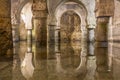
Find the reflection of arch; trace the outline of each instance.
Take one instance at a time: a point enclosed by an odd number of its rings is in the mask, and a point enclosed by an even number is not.
[[[82,54],[78,53],[80,54],[80,58],[81,60],[79,64],[79,66],[75,67],[75,68],[70,70],[70,71],[65,69],[65,67],[64,69],[61,63],[61,53],[62,55],[61,51],[57,52],[56,53],[56,57],[57,61],[56,68],[58,73],[62,73],[63,75],[67,74],[71,74],[74,75],[79,74],[80,78],[84,79],[84,78],[86,74],[87,66],[86,67],[87,63],[86,65],[87,61],[86,59],[87,51],[87,47],[86,49],[87,44],[86,43],[82,43],[81,46],[83,47],[81,53]],[[64,45],[63,44],[63,46],[64,46]],[[84,75],[84,76],[83,77],[83,75]]]
[[[87,70],[86,65],[86,57],[82,55],[81,58],[81,62],[78,67],[74,69],[71,71],[66,70],[62,67],[61,62],[61,58],[59,57],[61,57],[60,53],[58,54],[56,54],[57,61],[57,65],[56,68],[58,72],[59,74],[59,72],[62,73],[64,74],[62,75],[67,74],[71,74],[76,75],[76,73],[80,74],[81,75],[85,75],[86,73],[86,68]],[[80,77],[84,79],[85,76],[82,76]]]
[[[81,72],[84,67],[85,67],[86,63],[86,57],[81,54],[80,58],[81,60],[79,65],[75,70],[74,68],[74,72],[80,71],[81,69]],[[60,67],[62,71],[63,69],[61,65],[61,57],[60,59],[61,55],[62,54],[57,54],[56,56],[57,58],[57,62],[59,63],[56,63],[60,66],[59,69]],[[65,69],[64,71],[66,71]]]
[[[25,56],[24,60],[21,62],[21,71],[23,75],[26,79],[29,79],[33,76],[34,68],[32,61],[32,53],[26,53]]]

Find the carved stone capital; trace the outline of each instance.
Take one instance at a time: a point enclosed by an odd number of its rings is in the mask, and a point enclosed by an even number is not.
[[[105,16],[113,16],[114,12],[114,0],[96,0],[96,10],[95,8],[96,17]]]
[[[47,6],[46,2],[40,2],[36,3],[33,3],[33,10],[47,10]]]
[[[33,13],[33,18],[46,17],[47,17],[47,11],[46,10],[42,11],[40,11],[34,10]]]
[[[98,19],[97,17],[97,22],[100,23],[108,23],[109,21],[109,17],[99,17]]]

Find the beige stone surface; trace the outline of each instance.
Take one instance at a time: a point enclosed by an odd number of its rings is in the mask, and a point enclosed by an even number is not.
[[[12,30],[11,25],[10,13],[11,7],[10,9],[10,4],[11,4],[10,0],[0,0],[0,55],[3,55],[12,54],[12,32],[11,34]]]

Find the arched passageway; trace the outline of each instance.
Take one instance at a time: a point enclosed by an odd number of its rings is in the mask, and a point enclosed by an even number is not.
[[[81,25],[80,27],[81,23],[80,18],[75,12],[71,11],[68,11],[62,14],[64,15],[61,16],[60,25],[60,41],[63,42],[64,42],[79,41],[80,43],[81,39]]]

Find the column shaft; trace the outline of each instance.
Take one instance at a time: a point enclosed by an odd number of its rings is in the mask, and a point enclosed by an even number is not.
[[[107,31],[109,21],[109,17],[98,17],[97,20],[97,26],[95,32],[95,40],[99,42],[104,42],[108,41],[108,36],[107,38],[108,29]]]

